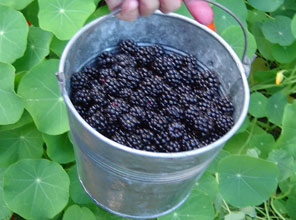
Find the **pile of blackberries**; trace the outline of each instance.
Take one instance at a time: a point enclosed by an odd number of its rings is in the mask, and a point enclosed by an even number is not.
[[[70,97],[76,109],[86,122],[102,134],[116,142],[136,149],[155,152],[178,152],[196,149],[210,144],[226,133],[234,124],[232,116],[234,111],[234,107],[228,98],[221,96],[220,83],[214,73],[199,67],[196,57],[189,55],[185,56],[166,50],[160,45],[143,46],[137,45],[132,39],[119,42],[117,49],[113,51],[106,51],[100,54],[92,64],[73,74],[71,78],[71,93]]]

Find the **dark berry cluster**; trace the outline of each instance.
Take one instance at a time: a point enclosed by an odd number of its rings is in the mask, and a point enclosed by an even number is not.
[[[165,49],[161,45],[140,46],[131,40],[120,41],[117,49],[111,52],[107,50],[98,56],[93,63],[71,76],[71,100],[79,114],[93,127],[99,132],[109,138],[119,143],[136,149],[155,152],[177,152],[191,150],[205,146],[215,141],[227,132],[234,124],[232,116],[235,108],[227,97],[221,96],[219,82],[215,74],[200,67],[195,57],[191,55],[184,56]]]

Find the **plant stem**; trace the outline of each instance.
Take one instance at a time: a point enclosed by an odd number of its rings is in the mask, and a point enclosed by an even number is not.
[[[231,211],[228,205],[224,199],[222,199],[223,203],[224,203],[225,207],[229,214],[231,213]]]
[[[285,219],[281,214],[275,207],[273,201],[274,203],[274,199],[272,197],[271,199],[271,206],[274,211],[278,217],[279,216],[282,220],[286,220]]]
[[[255,207],[255,209],[259,212],[264,216],[265,216],[265,214],[259,207]]]
[[[269,220],[270,219],[269,212],[267,205],[267,204],[268,203],[264,202],[264,206],[267,219]]]
[[[238,154],[241,154],[244,148],[246,147],[250,140],[252,136],[256,122],[257,122],[257,121],[256,117],[252,122],[252,126],[248,137],[246,141],[242,146],[238,152]]]

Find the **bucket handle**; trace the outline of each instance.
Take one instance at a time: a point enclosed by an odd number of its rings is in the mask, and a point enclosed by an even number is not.
[[[246,30],[239,18],[230,10],[224,6],[211,0],[203,0],[218,7],[226,12],[234,18],[237,22],[241,28],[243,32],[244,40],[244,47],[242,56],[241,60],[245,67],[246,71],[246,75],[248,75],[250,66],[251,63],[249,59],[246,55],[248,43],[247,34]],[[121,11],[121,7],[119,6],[118,6],[110,12],[109,16],[113,16],[115,15]]]

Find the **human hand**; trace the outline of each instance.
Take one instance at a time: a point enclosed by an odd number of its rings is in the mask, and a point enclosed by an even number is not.
[[[130,21],[134,20],[139,16],[146,16],[151,14],[158,9],[165,13],[171,12],[177,10],[181,6],[182,0],[106,0],[106,4],[107,3],[110,10],[112,10],[120,5],[121,7],[121,12],[116,16],[121,19]],[[213,19],[213,12],[211,8],[208,3],[201,0],[184,0],[184,2],[189,11],[195,19],[201,23],[206,25],[211,23]]]

